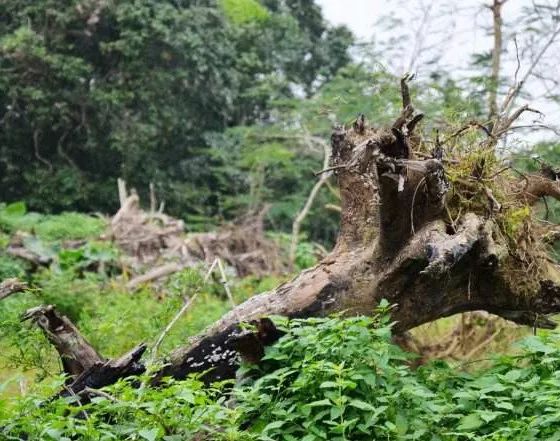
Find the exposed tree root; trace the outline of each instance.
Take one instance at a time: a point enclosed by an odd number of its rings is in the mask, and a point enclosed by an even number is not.
[[[414,153],[425,148],[415,130],[421,118],[412,107],[406,77],[402,82],[403,109],[391,128],[374,129],[361,116],[351,128],[337,127],[332,136],[332,154],[329,168],[338,179],[341,196],[341,225],[338,240],[333,252],[317,265],[270,292],[258,295],[239,305],[186,345],[171,354],[156,379],[168,375],[180,379],[193,372],[206,372],[207,381],[234,377],[239,353],[251,361],[258,361],[263,353],[263,346],[280,337],[269,317],[276,315],[295,317],[325,316],[332,313],[371,314],[383,298],[395,305],[392,311],[396,333],[401,333],[428,322],[457,313],[483,310],[520,324],[549,327],[553,325],[546,315],[560,312],[560,272],[537,244],[531,221],[530,200],[525,197],[528,189],[538,198],[544,194],[529,186],[520,192],[518,176],[502,171],[492,147],[493,140],[483,142],[478,150],[463,152],[455,144],[456,157],[444,159],[447,154],[435,151],[432,158],[416,159]],[[242,327],[242,323],[257,323],[257,331],[249,334]],[[558,183],[543,181],[554,188]]]

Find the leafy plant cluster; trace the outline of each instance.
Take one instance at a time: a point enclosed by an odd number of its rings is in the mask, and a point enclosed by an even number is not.
[[[106,221],[100,217],[93,216],[72,212],[68,212],[57,215],[44,215],[34,212],[28,212],[26,204],[20,201],[9,204],[0,203],[0,229],[5,233],[13,233],[17,231],[31,232],[39,238],[45,241],[73,240],[93,238],[100,235],[106,227]]]
[[[22,260],[11,257],[6,252],[7,247],[15,240],[20,242],[30,251],[42,258],[49,259],[54,259],[54,264],[59,269],[67,269],[71,267],[78,271],[87,268],[99,268],[113,264],[117,256],[117,251],[108,244],[94,241],[106,228],[106,221],[99,217],[71,212],[64,213],[57,215],[45,215],[28,211],[25,202],[15,202],[10,204],[0,203],[0,280],[12,277],[27,278],[31,269],[30,264]],[[62,249],[61,244],[68,241],[83,241],[76,249]]]
[[[336,318],[295,321],[288,324],[289,335],[267,351],[263,368],[248,370],[249,384],[235,391],[249,431],[264,440],[369,440],[374,439],[421,440],[500,440],[557,439],[560,435],[560,415],[557,403],[560,355],[558,335],[526,338],[521,344],[522,354],[497,358],[489,369],[468,373],[442,362],[432,363],[413,370],[409,366],[410,357],[390,342],[390,327],[387,316],[381,315],[372,319],[360,317],[345,319]]]
[[[183,381],[169,381],[157,389],[147,386],[148,378],[124,380],[97,393],[89,403],[81,403],[77,397],[49,399],[60,387],[62,379],[41,384],[35,392],[22,398],[0,401],[0,433],[4,439],[15,440],[25,436],[30,439],[69,440],[77,436],[85,440],[280,440],[284,441],[355,440],[520,440],[560,440],[560,407],[558,396],[560,381],[560,344],[558,333],[528,338],[520,343],[518,355],[497,357],[489,368],[469,373],[440,362],[425,365],[415,370],[409,367],[410,356],[391,343],[391,325],[386,302],[375,317],[332,318],[284,321],[281,326],[287,334],[268,350],[260,367],[244,366],[236,384],[221,383],[207,389],[195,376]]]

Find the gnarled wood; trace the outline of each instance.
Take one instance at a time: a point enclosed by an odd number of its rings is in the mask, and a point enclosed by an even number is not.
[[[549,327],[553,324],[544,315],[560,311],[560,274],[557,267],[549,265],[530,294],[508,276],[512,258],[505,245],[497,239],[498,226],[492,218],[466,213],[450,229],[443,219],[445,196],[449,187],[440,156],[417,161],[411,154],[417,141],[413,132],[419,118],[411,105],[408,90],[403,88],[403,110],[390,130],[370,128],[362,115],[351,128],[337,127],[332,136],[332,156],[329,169],[337,176],[341,192],[341,226],[338,241],[332,253],[315,267],[303,272],[294,279],[271,292],[255,296],[225,315],[204,333],[173,353],[161,374],[181,378],[192,372],[209,371],[207,379],[221,379],[234,376],[238,353],[233,342],[240,331],[239,322],[252,321],[275,315],[294,317],[322,316],[343,311],[347,314],[371,314],[382,298],[397,305],[392,313],[397,333],[440,318],[465,311],[484,310],[521,324]],[[527,188],[540,197],[535,188]],[[557,185],[550,180],[547,185]]]
[[[206,372],[206,380],[230,378],[235,375],[239,353],[251,361],[258,361],[263,354],[263,346],[274,341],[281,335],[267,318],[276,315],[291,317],[323,316],[336,312],[348,314],[371,314],[383,298],[396,305],[392,311],[396,332],[400,333],[427,322],[461,312],[484,310],[521,324],[548,327],[552,325],[545,315],[560,312],[560,271],[544,258],[534,262],[538,269],[530,285],[519,283],[527,274],[511,277],[522,265],[510,250],[491,211],[482,215],[466,212],[450,226],[446,222],[444,204],[449,185],[446,179],[441,152],[435,152],[433,158],[415,159],[413,153],[419,141],[414,131],[421,117],[412,106],[405,77],[402,83],[403,109],[390,129],[373,129],[361,115],[351,128],[337,127],[332,136],[332,155],[329,169],[337,177],[341,192],[341,223],[338,241],[332,253],[315,266],[274,290],[251,298],[239,305],[186,345],[172,353],[154,381],[164,376],[183,378],[193,372]],[[528,181],[527,192],[537,198],[544,195]],[[257,331],[252,334],[241,328],[242,323],[256,323]],[[545,184],[554,186],[558,183],[548,179]],[[491,193],[486,189],[485,197],[490,199]],[[480,173],[472,179],[483,179]]]
[[[65,316],[58,313],[52,305],[46,306],[41,306],[30,309],[23,315],[22,320],[31,320],[37,324],[43,331],[45,335],[55,348],[59,354],[62,361],[64,372],[68,374],[71,378],[74,378],[97,363],[105,361],[90,344],[85,340],[72,322]]]
[[[69,376],[68,381],[61,395],[65,396],[79,393],[86,388],[99,388],[113,383],[119,379],[132,375],[137,375],[144,372],[145,368],[139,361],[147,346],[142,343],[121,358],[108,360],[101,356],[87,341],[80,333],[76,326],[65,316],[61,314],[51,305],[30,308],[23,316],[21,320],[32,320],[39,326],[60,355],[64,372]]]

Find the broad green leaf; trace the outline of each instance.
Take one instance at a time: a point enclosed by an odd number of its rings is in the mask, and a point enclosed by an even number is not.
[[[476,413],[472,413],[463,417],[462,417],[457,428],[459,430],[465,431],[469,431],[474,430],[482,426],[484,422]]]
[[[158,433],[159,432],[157,428],[152,428],[154,429],[143,429],[138,432],[139,435],[144,439],[148,441],[154,441],[157,439]]]

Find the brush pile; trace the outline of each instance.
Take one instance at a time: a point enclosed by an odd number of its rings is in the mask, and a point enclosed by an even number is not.
[[[138,195],[133,191],[125,199],[120,209],[111,220],[109,235],[123,253],[123,262],[134,276],[128,283],[128,288],[134,288],[142,283],[163,278],[183,269],[205,263],[209,265],[216,259],[221,259],[227,266],[231,267],[237,277],[244,277],[249,275],[262,276],[285,271],[285,265],[281,257],[281,253],[277,244],[265,237],[264,226],[265,209],[256,215],[248,216],[234,223],[226,225],[214,232],[186,234],[184,222],[158,211],[145,211],[141,208]]]

